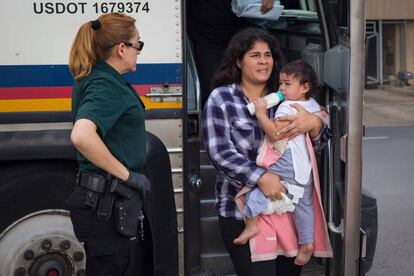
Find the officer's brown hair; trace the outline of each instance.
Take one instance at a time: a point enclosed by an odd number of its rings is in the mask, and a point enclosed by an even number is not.
[[[76,81],[90,74],[92,68],[98,60],[105,60],[109,58],[115,45],[129,40],[133,37],[135,29],[135,19],[129,16],[117,13],[102,14],[97,20],[84,23],[78,31],[70,51],[69,62],[69,69]]]

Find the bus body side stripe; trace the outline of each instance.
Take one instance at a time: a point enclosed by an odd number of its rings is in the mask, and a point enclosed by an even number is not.
[[[42,87],[47,86],[51,87],[60,86],[73,86],[73,78],[70,73],[67,65],[0,65],[0,87]],[[138,64],[136,72],[125,74],[125,78],[132,84],[165,83],[182,83],[181,70],[181,63],[174,63],[172,64]]]

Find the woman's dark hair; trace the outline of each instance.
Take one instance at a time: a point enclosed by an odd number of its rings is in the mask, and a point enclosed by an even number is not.
[[[296,60],[287,64],[281,69],[280,73],[283,73],[289,76],[293,76],[294,78],[298,80],[301,85],[308,83],[309,87],[309,91],[305,94],[305,98],[309,100],[310,97],[314,92],[317,86],[317,79],[316,74],[313,68],[306,62],[302,60]]]
[[[241,61],[245,54],[247,52],[252,49],[255,43],[259,41],[262,41],[268,44],[274,61],[272,72],[266,85],[267,91],[272,91],[277,90],[279,81],[279,72],[284,63],[284,58],[277,41],[273,36],[263,29],[255,28],[249,28],[242,30],[235,34],[230,41],[228,46],[225,52],[221,63],[214,74],[212,81],[212,88],[233,83],[241,83],[241,71],[237,65],[237,61]]]

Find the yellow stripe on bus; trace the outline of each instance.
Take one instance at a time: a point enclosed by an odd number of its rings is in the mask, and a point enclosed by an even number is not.
[[[10,100],[0,100],[0,112],[20,112],[41,111],[71,111],[71,98],[64,98],[62,99],[32,99]]]
[[[152,102],[150,98],[145,96],[141,96],[141,98],[145,106],[146,110],[153,109],[164,109],[168,108],[175,109],[182,109],[182,103],[181,101],[167,102]]]
[[[71,98],[55,99],[30,99],[8,100],[0,100],[0,112],[25,112],[48,111],[71,111]],[[175,109],[182,109],[182,101],[170,102],[151,102],[148,97],[141,97],[145,105],[147,110],[152,109],[164,109],[168,108]]]

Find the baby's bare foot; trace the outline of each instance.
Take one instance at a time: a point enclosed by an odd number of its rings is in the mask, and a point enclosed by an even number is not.
[[[254,224],[250,225],[246,225],[246,226],[242,233],[235,239],[233,241],[234,244],[242,245],[246,243],[249,239],[254,237],[255,236],[259,233],[259,229],[257,225],[256,224],[252,225]]]
[[[312,255],[313,251],[313,244],[304,244],[300,246],[298,255],[297,256],[294,261],[295,264],[298,265],[302,266],[306,264],[310,259]]]

